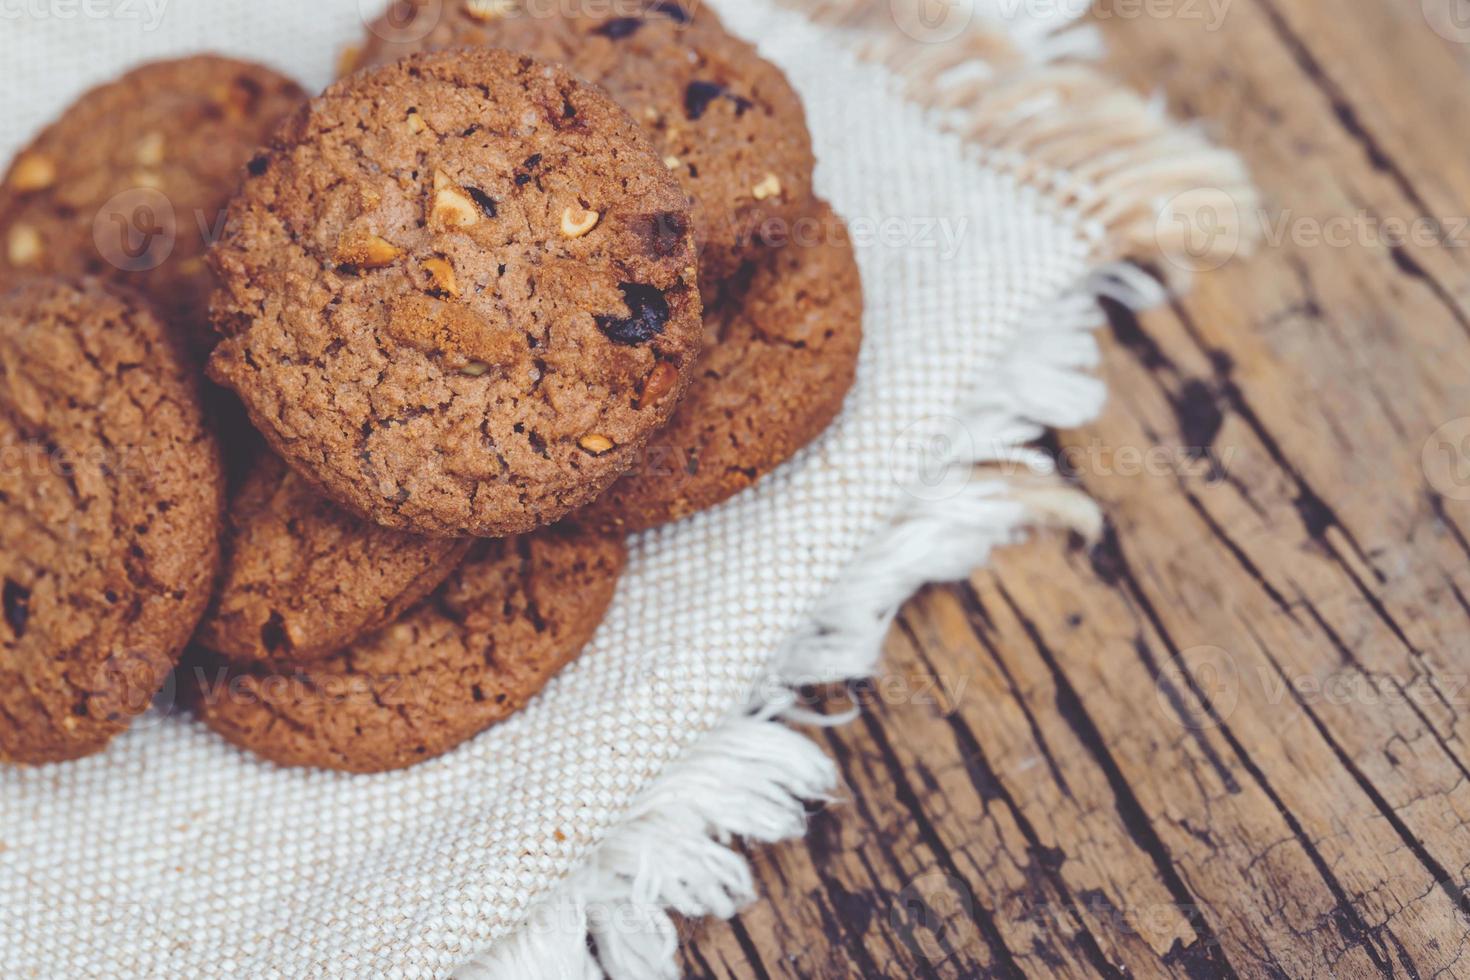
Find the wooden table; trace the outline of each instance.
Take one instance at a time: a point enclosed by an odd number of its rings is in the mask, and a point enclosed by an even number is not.
[[[1010,550],[964,585],[930,588],[909,605],[887,643],[886,679],[861,690],[862,719],[836,731],[814,732],[842,769],[841,798],[814,813],[806,841],[751,852],[763,899],[732,922],[691,925],[683,965],[693,977],[1470,977],[1470,247],[1470,2],[1421,0],[1229,0],[1219,24],[1183,14],[1206,6],[1178,0],[1179,17],[1133,16],[1117,2],[1102,21],[1116,68],[1138,88],[1162,88],[1176,114],[1197,118],[1246,158],[1266,195],[1265,246],[1255,259],[1202,277],[1187,299],[1137,318],[1110,308],[1103,372],[1113,397],[1097,424],[1058,435],[1054,446],[1108,513],[1111,528],[1095,548],[1055,535]]]

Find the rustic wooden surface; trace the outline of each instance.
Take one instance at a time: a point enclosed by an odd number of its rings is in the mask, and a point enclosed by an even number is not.
[[[965,585],[931,589],[909,604],[887,646],[886,679],[856,693],[867,709],[852,726],[815,734],[841,765],[842,798],[815,813],[807,841],[751,852],[764,899],[732,922],[691,926],[683,961],[689,977],[1470,977],[1470,502],[1470,405],[1470,5],[1461,0],[1228,0],[1217,24],[1193,0],[1132,6],[1117,0],[1104,20],[1116,68],[1138,87],[1162,87],[1176,113],[1197,118],[1246,157],[1266,196],[1266,245],[1254,260],[1202,277],[1188,299],[1138,318],[1114,308],[1103,348],[1112,401],[1097,424],[1055,438],[1078,481],[1106,507],[1111,530],[1093,549],[1054,535],[1011,550]],[[1393,221],[1428,217],[1444,226],[1399,242]]]

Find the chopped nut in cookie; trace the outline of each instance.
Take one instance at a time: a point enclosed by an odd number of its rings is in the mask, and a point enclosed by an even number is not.
[[[454,268],[447,260],[441,257],[434,257],[423,262],[423,267],[429,274],[436,289],[453,297],[458,297],[460,293]]]
[[[143,137],[136,146],[135,161],[138,165],[145,167],[155,167],[164,163],[166,147],[164,134],[158,132],[151,132]]]
[[[11,189],[21,193],[27,193],[45,189],[53,185],[56,181],[57,173],[55,165],[50,158],[39,154],[27,154],[16,163],[9,181]]]
[[[403,251],[380,236],[368,232],[350,231],[339,241],[333,260],[341,265],[372,269],[385,267],[390,265],[403,255]]]
[[[782,195],[782,186],[778,177],[774,174],[769,174],[751,190],[755,200],[761,201]]]
[[[435,171],[435,195],[428,219],[431,226],[439,229],[471,227],[480,221],[480,212],[473,200],[442,171]]]
[[[660,361],[648,376],[638,401],[639,408],[656,404],[675,387],[678,380],[678,373],[671,363]]]
[[[579,238],[589,233],[598,223],[601,217],[599,212],[569,206],[563,210],[561,221],[561,231],[564,236],[570,238]]]
[[[511,0],[466,0],[464,11],[469,17],[480,22],[489,22],[506,16],[515,12],[515,3]]]
[[[597,434],[589,434],[580,438],[578,443],[581,448],[595,456],[604,454],[614,448],[615,443],[605,435]]]
[[[7,258],[11,265],[19,267],[31,265],[43,255],[44,247],[40,234],[34,227],[23,224],[16,224],[10,231],[7,241]]]

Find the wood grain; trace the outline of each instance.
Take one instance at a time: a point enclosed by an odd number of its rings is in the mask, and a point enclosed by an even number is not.
[[[1200,119],[1247,159],[1268,200],[1260,221],[1268,242],[1256,258],[1201,277],[1188,298],[1139,318],[1110,306],[1103,373],[1114,396],[1100,421],[1049,443],[1073,478],[1106,507],[1110,530],[1096,547],[1048,536],[1011,550],[966,584],[930,589],[908,605],[888,643],[885,678],[848,692],[865,710],[849,727],[813,733],[840,764],[842,798],[814,813],[806,841],[751,853],[763,899],[732,922],[691,925],[683,962],[689,977],[1470,977],[1470,502],[1470,394],[1470,50],[1470,23],[1459,0],[1367,0],[1349,7],[1320,0],[1227,0],[1215,22],[1204,3],[1100,6],[1116,69],[1137,86],[1162,88],[1175,112]]]

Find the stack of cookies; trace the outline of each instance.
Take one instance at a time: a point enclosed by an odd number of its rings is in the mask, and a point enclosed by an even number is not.
[[[674,522],[727,500],[778,466],[828,427],[853,380],[861,337],[861,284],[843,224],[812,192],[813,155],[802,108],[785,77],[704,9],[658,0],[610,13],[554,12],[505,0],[399,0],[348,55],[345,76],[314,100],[272,70],[211,55],[149,65],[85,95],[13,162],[0,193],[0,761],[37,764],[99,752],[177,674],[180,698],[223,737],[278,763],[365,772],[402,768],[446,752],[519,709],[586,645],[608,608],[625,558],[624,535]]]

